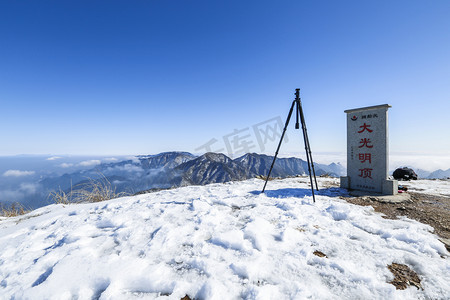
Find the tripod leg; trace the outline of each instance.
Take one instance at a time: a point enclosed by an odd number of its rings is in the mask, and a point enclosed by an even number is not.
[[[306,123],[305,126],[305,131],[308,147],[308,149],[310,157],[312,169],[315,181],[316,186],[316,190],[319,191],[319,190],[316,177],[314,165],[312,155],[311,149],[310,147],[308,135],[306,129]]]
[[[311,164],[312,169],[316,186],[316,190],[319,191],[317,182],[317,178],[316,178],[314,165],[313,161],[312,154],[309,141],[306,125],[306,123],[301,105],[301,103],[299,100],[300,104],[300,116],[302,124],[302,129],[304,126],[304,134],[307,150],[308,153],[310,158]]]
[[[295,99],[292,104],[287,118],[286,121],[277,149],[272,163],[267,176],[264,186],[262,190],[262,193],[264,193],[265,189],[275,162],[285,134],[287,128],[292,114],[295,103]]]
[[[306,156],[307,157],[308,169],[310,179],[312,195],[313,197],[313,202],[315,202],[314,185],[312,178],[311,165],[312,161],[312,157],[310,157],[310,151],[308,151],[308,149],[309,143],[306,129],[306,125],[304,119],[304,117],[300,101],[301,100],[297,99],[297,111],[300,115],[304,140]],[[315,175],[315,171],[314,173],[314,177],[316,180]],[[315,181],[316,183],[316,188],[317,186],[317,181]]]

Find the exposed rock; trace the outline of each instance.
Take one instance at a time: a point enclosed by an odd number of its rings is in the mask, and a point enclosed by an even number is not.
[[[418,289],[423,289],[420,283],[421,281],[417,274],[407,266],[403,264],[392,263],[392,264],[387,266],[394,276],[394,279],[388,283],[392,284],[398,289],[403,290],[410,286],[414,286]]]
[[[326,255],[322,252],[317,250],[312,253],[317,256],[322,257],[328,258],[327,255]]]
[[[450,239],[446,238],[440,238],[439,240],[444,244],[448,252],[449,251],[450,253]]]

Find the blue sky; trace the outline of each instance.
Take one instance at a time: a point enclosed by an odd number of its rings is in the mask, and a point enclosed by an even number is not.
[[[242,130],[269,119],[279,117],[284,121],[292,101],[295,88],[300,88],[313,153],[345,153],[345,109],[388,103],[392,105],[390,112],[390,148],[392,155],[439,158],[450,160],[450,9],[450,1],[140,1],[1,1],[0,6],[0,155],[33,154],[112,155],[149,154],[173,150],[196,152],[197,148],[214,138],[219,141],[216,148],[223,148],[223,138],[235,129]],[[289,142],[281,149],[286,153],[303,152],[301,133],[292,129],[288,132]],[[273,142],[266,145],[264,151],[254,146],[253,151],[273,153],[277,145]]]

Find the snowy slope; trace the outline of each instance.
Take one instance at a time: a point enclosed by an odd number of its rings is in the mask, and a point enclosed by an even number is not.
[[[0,294],[2,299],[178,299],[186,295],[200,299],[414,299],[419,298],[450,299],[450,262],[445,248],[431,232],[431,227],[408,219],[394,220],[384,219],[369,207],[351,205],[337,198],[343,191],[336,188],[324,188],[313,204],[306,177],[269,181],[266,194],[258,194],[264,182],[256,179],[240,182],[187,187],[113,200],[100,203],[64,206],[56,205],[39,208],[26,216],[0,220]],[[406,264],[419,274],[424,290],[410,287],[402,291],[387,283],[394,278],[386,266],[394,262]],[[329,186],[331,179],[318,178],[321,187]],[[313,255],[316,249],[326,254],[327,258]]]

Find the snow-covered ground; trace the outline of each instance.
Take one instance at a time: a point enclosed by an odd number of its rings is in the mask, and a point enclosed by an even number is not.
[[[259,194],[264,181],[255,179],[242,182],[188,187],[91,204],[46,206],[21,217],[2,219],[0,225],[0,299],[179,299],[187,295],[191,298],[206,299],[416,299],[450,299],[450,264],[447,251],[428,226],[409,219],[392,220],[384,219],[370,207],[352,205],[338,198],[344,191],[334,187],[323,188],[313,204],[307,177],[269,181],[266,194]],[[387,283],[394,278],[386,266],[393,262],[406,264],[420,275],[423,291],[411,286],[402,291]],[[320,187],[331,186],[335,179],[318,178]],[[312,253],[318,249],[328,257],[318,257]]]
[[[399,181],[398,184],[408,187],[409,191],[428,194],[432,194],[434,195],[450,197],[450,180],[437,179],[433,180],[421,180],[403,181]]]

